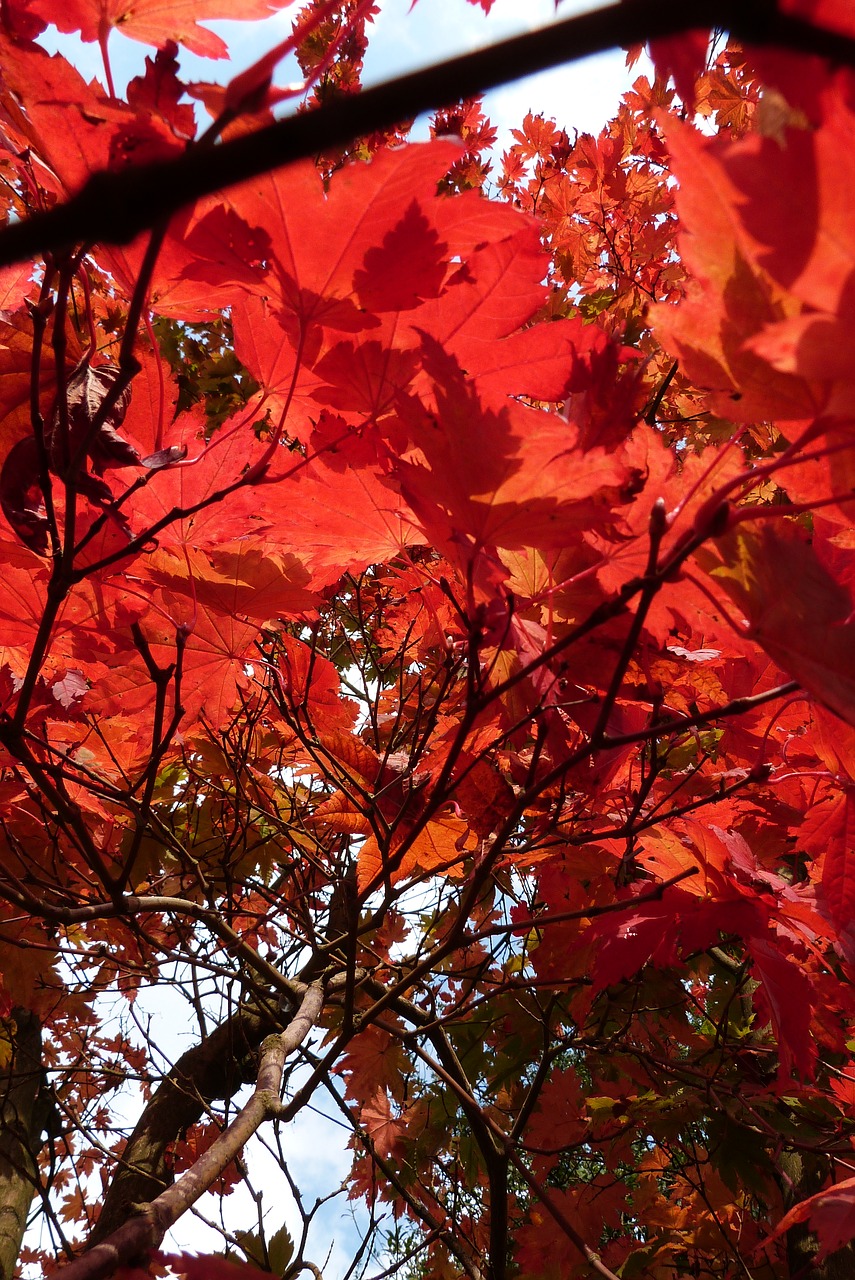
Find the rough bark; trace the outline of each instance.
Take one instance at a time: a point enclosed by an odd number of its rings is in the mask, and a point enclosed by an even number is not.
[[[10,1280],[14,1273],[37,1181],[37,1160],[42,1146],[43,1098],[43,1076],[41,1056],[41,1024],[29,1010],[13,1009],[7,1025],[11,1030],[11,1056],[0,1073],[0,1220],[0,1280]]]
[[[280,1027],[282,1020],[272,1004],[270,1008],[255,1006],[242,1007],[203,1040],[184,1054],[158,1085],[130,1137],[123,1153],[122,1162],[110,1182],[101,1214],[88,1243],[90,1248],[119,1228],[140,1206],[155,1200],[172,1181],[168,1159],[169,1146],[203,1116],[207,1104],[233,1096],[240,1086],[255,1078],[257,1064],[254,1056],[265,1036]]]

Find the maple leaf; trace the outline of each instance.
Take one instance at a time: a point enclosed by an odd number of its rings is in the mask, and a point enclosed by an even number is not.
[[[678,960],[679,915],[685,915],[685,908],[678,914],[672,905],[661,903],[649,903],[635,910],[628,904],[626,913],[622,913],[614,925],[604,928],[594,925],[594,931],[601,939],[604,932],[609,934],[609,942],[602,941],[597,949],[593,981],[595,992],[634,975],[644,964],[651,962],[664,966],[676,964]]]
[[[368,835],[360,848],[358,858],[358,887],[362,891],[388,878],[393,885],[410,878],[417,872],[449,875],[476,846],[477,841],[467,822],[455,816],[443,816],[426,822],[415,836],[410,837],[399,831],[390,844],[388,853],[383,852],[374,834]]]
[[[286,635],[282,637],[280,664],[280,677],[283,688],[292,706],[309,717],[316,717],[326,734],[334,730],[350,730],[358,714],[357,703],[341,695],[341,679],[335,666],[327,657],[308,644]]]
[[[791,372],[779,372],[755,351],[751,340],[767,328],[801,312],[801,305],[764,271],[756,241],[748,234],[740,218],[740,194],[727,164],[729,154],[748,143],[724,145],[720,139],[705,139],[695,129],[671,122],[666,133],[673,169],[680,183],[676,198],[681,224],[679,250],[692,276],[682,305],[659,304],[655,309],[654,324],[665,345],[679,355],[695,384],[713,391],[714,410],[737,422],[766,418],[802,420],[813,416],[823,403],[824,393]]]
[[[781,1078],[786,1081],[792,1079],[792,1067],[796,1066],[805,1077],[812,1078],[816,1056],[816,1047],[810,1032],[813,999],[811,985],[808,977],[799,966],[782,954],[763,938],[754,938],[749,941],[749,949],[760,984],[753,995],[754,1004],[762,1021],[771,1021],[779,1049]]]
[[[222,18],[248,20],[264,18],[282,6],[277,0],[242,0],[237,4],[230,0],[101,0],[32,0],[31,9],[63,32],[79,32],[83,41],[104,41],[114,28],[129,38],[160,48],[174,41],[201,57],[220,58],[227,55],[227,45],[219,36],[199,25],[200,21]]]
[[[316,376],[323,384],[313,390],[312,397],[316,402],[361,415],[369,422],[374,422],[392,409],[398,394],[408,389],[419,372],[420,364],[417,352],[390,350],[378,341],[364,339],[356,343],[344,341],[337,343],[320,358],[315,367]],[[321,428],[325,421],[324,414],[310,436],[327,465],[336,465],[329,455],[335,453],[348,429],[347,423],[338,417],[338,438],[325,448]],[[363,432],[363,461],[370,462],[377,458],[377,445],[368,432]],[[347,456],[356,463],[355,440],[348,443]],[[327,415],[326,430],[329,435],[332,426]]]
[[[406,1122],[401,1118],[394,1116],[389,1098],[385,1090],[378,1085],[372,1098],[361,1106],[360,1113],[360,1120],[373,1146],[382,1157],[387,1158],[395,1152],[406,1130]]]
[[[158,51],[154,59],[146,58],[144,74],[129,80],[127,91],[127,102],[136,110],[156,115],[166,122],[176,137],[188,140],[194,138],[196,131],[195,114],[192,105],[179,102],[186,92],[186,86],[178,79],[177,44],[173,41],[166,41]]]
[[[406,1067],[406,1059],[400,1039],[381,1029],[373,1026],[359,1039],[342,1059],[338,1069],[347,1079],[348,1096],[367,1104],[380,1093],[389,1095],[399,1102],[403,1101],[403,1073]],[[383,1108],[386,1112],[387,1118],[391,1114],[387,1097]]]
[[[526,1143],[557,1153],[583,1139],[587,1131],[589,1122],[585,1114],[585,1097],[578,1076],[572,1069],[553,1071],[540,1096],[540,1104],[526,1130]]]
[[[180,671],[182,684],[181,707],[184,715],[194,722],[202,712],[206,721],[217,728],[225,725],[238,698],[238,690],[248,686],[247,660],[258,634],[258,623],[224,617],[217,611],[202,607],[195,608],[186,597],[166,590],[149,597],[149,607],[140,623],[141,635],[161,671]],[[110,709],[144,710],[150,707],[152,699],[152,680],[147,664],[138,659],[132,664],[128,662],[128,653],[119,651],[106,664],[112,668]]]
[[[359,572],[373,564],[389,562],[407,547],[419,543],[422,537],[400,497],[381,477],[378,467],[350,467],[342,473],[321,458],[306,464],[286,487],[278,490],[274,474],[263,503],[255,502],[256,512],[270,518],[270,526],[280,544],[290,547],[310,571],[312,589],[319,590],[338,581],[346,564],[351,571]]]
[[[270,1274],[269,1271],[262,1271],[250,1263],[220,1256],[194,1255],[183,1253],[159,1253],[159,1258],[187,1280],[206,1280],[206,1276],[213,1280],[255,1280],[259,1277]],[[136,1275],[131,1271],[126,1280],[136,1280]]]
[[[650,42],[650,55],[658,74],[666,79],[672,74],[679,95],[691,116],[694,110],[696,101],[696,80],[706,67],[710,33],[706,30],[697,30],[674,37],[657,39]]]
[[[49,526],[41,483],[41,474],[39,453],[35,440],[28,438],[17,442],[9,452],[0,471],[0,506],[7,521],[23,544],[38,555],[47,555]]]
[[[547,264],[538,227],[522,221],[515,233],[480,246],[467,257],[466,264],[449,279],[440,297],[423,305],[413,320],[419,331],[435,338],[483,388],[511,395],[527,395],[536,400],[563,401],[571,390],[582,391],[586,386],[585,372],[590,360],[610,346],[605,333],[575,317],[524,328],[549,297],[541,282]]]
[[[306,589],[309,578],[307,570],[295,556],[240,543],[224,544],[208,553],[162,549],[146,559],[144,573],[145,579],[174,591],[181,591],[194,600],[195,604],[223,617],[266,622],[289,616],[312,612],[318,603],[317,597]]]
[[[30,264],[18,264],[0,269],[0,304],[4,310],[12,312],[19,308],[23,303],[27,295],[32,289],[32,269]]]
[[[831,1186],[795,1204],[784,1216],[768,1239],[772,1242],[798,1223],[808,1221],[818,1237],[819,1249],[816,1256],[819,1261],[849,1242],[855,1235],[855,1178],[850,1178]]]
[[[736,887],[728,885],[716,872],[714,860],[701,856],[707,878],[707,893],[702,896],[679,887],[671,887],[661,901],[647,901],[634,907],[629,896],[625,910],[592,922],[586,941],[596,947],[593,974],[593,990],[597,992],[623,978],[631,977],[646,963],[662,968],[675,966],[686,949],[703,949],[712,944],[720,932],[736,933],[748,940],[765,937],[768,924],[768,907],[753,894],[740,893]],[[678,864],[662,863],[654,856],[647,864],[668,871]],[[720,861],[723,851],[721,842],[716,840],[712,858]],[[696,829],[696,836],[705,844],[703,829]],[[653,838],[654,848],[662,843],[661,838]],[[681,866],[692,865],[692,858],[687,858]]]
[[[850,620],[853,606],[848,592],[823,565],[810,543],[790,525],[780,530],[764,522],[756,532],[741,525],[715,541],[715,552],[705,549],[698,554],[714,582],[726,590],[748,620],[749,632],[781,667],[796,678],[813,695],[849,723],[855,723],[855,654],[852,637],[855,626]]]
[[[551,547],[564,544],[574,528],[590,527],[605,516],[622,485],[629,484],[630,477],[619,461],[602,450],[590,449],[583,455],[576,447],[576,433],[562,418],[504,401],[492,402],[469,384],[462,369],[429,337],[423,339],[424,364],[434,383],[434,413],[410,398],[398,408],[409,438],[420,452],[395,463],[393,474],[430,540],[453,559],[472,560],[483,550],[526,546]],[[538,480],[547,473],[551,480],[546,494]]]
[[[111,391],[122,375],[116,366],[102,365],[93,368],[87,361],[68,381],[62,406],[56,404],[46,435],[52,469],[59,475],[65,474],[70,462],[80,453],[85,452],[92,460],[95,473],[101,476],[107,468],[139,465],[140,457],[136,450],[118,434],[131,398],[130,388],[125,385],[115,397]],[[106,416],[101,410],[108,397],[113,400]],[[92,429],[99,418],[97,429]]]
[[[0,999],[10,999],[13,1008],[26,1009],[41,1013],[48,1008],[56,995],[56,976],[52,949],[44,949],[44,939],[35,937],[29,940],[42,945],[15,947],[9,942],[0,942],[0,971],[3,975],[3,986]]]
[[[172,1154],[175,1170],[179,1173],[191,1168],[199,1158],[222,1135],[222,1126],[212,1121],[205,1121],[193,1125],[179,1142],[175,1143]],[[213,1187],[221,1195],[228,1195],[239,1182],[242,1176],[239,1167],[239,1163],[236,1159],[228,1165],[219,1176]]]
[[[31,148],[34,167],[40,184],[53,195],[64,196],[77,191],[94,172],[132,162],[137,143],[153,158],[179,149],[181,145],[169,126],[159,116],[146,111],[139,112],[115,98],[107,98],[95,81],[89,84],[61,54],[50,56],[38,46],[11,40],[0,33],[4,73],[4,105],[19,149]]]
[[[852,281],[855,276],[855,237],[842,191],[855,177],[855,167],[845,139],[851,135],[853,113],[839,95],[828,92],[820,128],[789,127],[781,141],[771,138],[747,138],[722,154],[722,170],[733,185],[740,224],[755,246],[755,258],[770,276],[807,307],[805,311],[766,325],[762,333],[751,341],[752,349],[765,356],[779,369],[813,379],[850,382],[854,354],[851,336],[853,318]],[[794,180],[802,182],[809,197],[796,203],[786,199]]]

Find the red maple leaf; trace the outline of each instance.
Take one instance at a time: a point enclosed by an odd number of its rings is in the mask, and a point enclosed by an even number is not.
[[[114,28],[132,39],[160,48],[173,40],[201,57],[220,58],[227,55],[227,46],[219,36],[199,25],[200,21],[222,18],[249,20],[266,17],[279,6],[274,0],[182,0],[32,0],[31,9],[63,32],[79,32],[84,41],[104,41]]]

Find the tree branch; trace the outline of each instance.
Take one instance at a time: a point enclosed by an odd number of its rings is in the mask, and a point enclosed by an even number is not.
[[[246,1081],[253,1056],[264,1037],[274,1031],[278,1022],[272,1000],[270,1011],[254,1004],[241,1007],[221,1023],[205,1038],[186,1051],[162,1079],[144,1108],[123,1151],[120,1164],[110,1182],[100,1217],[90,1237],[90,1246],[104,1240],[124,1224],[136,1205],[152,1202],[172,1181],[167,1166],[167,1152],[171,1144],[199,1120],[208,1104],[231,1097]]]
[[[319,982],[308,987],[300,1006],[286,1030],[279,1034],[269,1036],[263,1041],[256,1086],[252,1096],[230,1124],[185,1174],[106,1238],[57,1273],[65,1280],[105,1280],[120,1266],[138,1264],[159,1246],[169,1228],[196,1202],[235,1157],[264,1121],[276,1115],[280,1108],[279,1091],[286,1059],[305,1039],[320,1017],[324,1000],[323,988]]]
[[[823,29],[803,19],[778,13],[770,0],[697,0],[689,6],[682,0],[628,0],[487,47],[345,97],[308,112],[292,116],[212,148],[191,148],[179,159],[94,175],[77,195],[59,207],[9,227],[0,234],[0,266],[83,243],[124,243],[196,199],[295,161],[344,144],[417,115],[557,65],[611,49],[704,28],[724,27],[742,41],[824,56],[839,64],[855,65],[855,39]]]

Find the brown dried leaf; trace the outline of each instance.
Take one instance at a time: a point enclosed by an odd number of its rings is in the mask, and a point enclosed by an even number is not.
[[[124,419],[131,400],[130,386],[123,388],[102,424],[93,433],[93,425],[121,372],[118,367],[106,364],[94,367],[84,362],[70,378],[66,391],[67,415],[67,431],[63,429],[62,415],[58,404],[54,407],[48,441],[52,471],[62,475],[77,451],[83,446],[92,461],[94,471],[100,475],[107,469],[140,465],[140,457],[136,449],[117,433]]]

